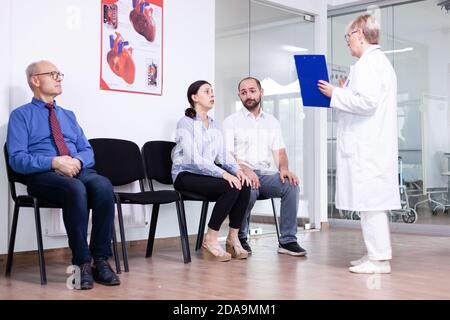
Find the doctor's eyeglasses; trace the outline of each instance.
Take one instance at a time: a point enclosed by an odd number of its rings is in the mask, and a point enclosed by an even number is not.
[[[344,37],[346,42],[348,43],[351,35],[359,31],[360,30],[355,30],[349,33],[350,34],[345,34]]]
[[[64,74],[60,72],[55,71],[51,71],[51,72],[40,73],[38,74],[34,74],[34,76],[45,75],[49,75],[56,81],[65,79],[64,78]]]

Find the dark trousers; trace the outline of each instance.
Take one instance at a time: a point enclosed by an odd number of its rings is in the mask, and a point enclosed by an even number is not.
[[[229,227],[239,229],[243,220],[250,197],[251,187],[243,186],[241,190],[231,187],[227,181],[223,179],[209,176],[194,174],[187,172],[181,172],[178,175],[174,184],[175,189],[197,193],[209,199],[216,202],[212,212],[208,227],[214,230],[218,231],[226,217],[229,216]]]
[[[112,231],[114,219],[114,202],[113,187],[108,179],[98,174],[92,169],[83,169],[77,176],[73,178],[61,175],[53,171],[35,174],[27,176],[27,184],[29,194],[56,204],[62,206],[64,224],[68,235],[68,242],[73,254],[72,263],[78,265],[91,260],[91,257],[108,257],[112,256],[111,247]],[[89,208],[92,208],[92,229],[89,248],[87,241],[87,235],[89,215]]]

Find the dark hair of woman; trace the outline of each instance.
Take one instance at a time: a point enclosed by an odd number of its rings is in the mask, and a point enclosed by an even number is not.
[[[193,119],[196,117],[196,114],[194,102],[191,96],[197,94],[201,86],[205,84],[211,85],[210,84],[210,83],[204,80],[199,80],[197,81],[196,81],[190,85],[187,91],[187,98],[189,102],[190,106],[185,110],[185,115]]]

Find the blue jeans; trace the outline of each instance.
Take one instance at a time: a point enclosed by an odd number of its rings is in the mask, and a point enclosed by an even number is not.
[[[64,224],[68,235],[68,242],[73,254],[72,263],[76,265],[91,261],[91,257],[112,257],[111,246],[112,232],[115,212],[114,207],[114,202],[113,187],[108,179],[98,174],[92,169],[83,169],[77,176],[72,178],[58,174],[53,171],[35,174],[27,176],[27,184],[29,194],[58,205],[62,206]],[[92,208],[92,229],[90,241],[90,246],[88,246],[87,239],[87,235],[89,215],[89,208]]]
[[[299,202],[299,194],[300,190],[298,186],[294,186],[289,183],[288,179],[285,179],[285,183],[282,183],[280,179],[279,173],[272,175],[261,175],[257,172],[255,172],[258,176],[261,184],[260,189],[251,189],[250,201],[239,232],[239,238],[243,239],[247,239],[250,221],[250,217],[251,211],[257,199],[260,195],[269,198],[281,198],[281,204],[279,225],[280,229],[280,243],[284,244],[297,241],[296,232],[297,234],[297,214]]]

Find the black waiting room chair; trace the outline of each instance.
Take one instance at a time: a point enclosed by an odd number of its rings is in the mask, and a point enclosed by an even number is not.
[[[115,192],[115,199],[117,206],[125,270],[128,271],[128,261],[122,211],[122,204],[128,204],[153,205],[152,212],[151,222],[147,244],[146,257],[150,257],[152,253],[159,210],[161,204],[175,203],[177,213],[184,263],[190,263],[191,259],[188,240],[186,221],[184,211],[181,205],[181,199],[179,193],[173,190],[145,191],[144,185],[145,173],[141,152],[137,144],[131,141],[125,140],[105,138],[90,139],[89,141],[94,150],[95,162],[95,168],[97,172],[109,178],[113,186],[120,186],[130,184],[137,181],[139,182],[140,192]]]
[[[152,179],[162,184],[169,185],[173,184],[171,173],[172,161],[172,152],[176,144],[174,142],[166,141],[150,141],[145,143],[142,149],[143,157],[150,189],[153,189]],[[178,190],[182,198],[182,206],[184,209],[184,201],[202,201],[202,207],[196,243],[195,250],[199,250],[202,244],[205,230],[209,202],[214,202],[218,199],[209,199],[196,193]],[[271,199],[278,240],[279,238],[279,231],[277,219],[277,214],[274,201],[275,200]],[[269,198],[259,197],[258,200],[265,200]]]
[[[172,151],[175,146],[175,142],[163,141],[149,141],[144,144],[142,151],[149,187],[152,191],[153,187],[152,179],[162,184],[169,185],[173,185],[171,172],[172,164]],[[182,198],[181,204],[184,211],[184,201],[202,201],[201,217],[206,217],[200,220],[196,245],[196,250],[200,249],[203,239],[203,234],[200,238],[200,233],[204,230],[207,216],[209,202],[213,202],[218,199],[209,199],[201,195],[191,192],[178,190]]]
[[[14,171],[9,164],[7,147],[5,143],[4,148],[4,153],[8,179],[11,196],[14,202],[14,207],[7,259],[5,276],[8,277],[11,275],[13,260],[15,241],[17,230],[19,211],[21,207],[29,208],[33,208],[34,212],[37,241],[39,265],[40,269],[40,280],[42,285],[47,285],[47,280],[42,237],[42,233],[40,215],[40,208],[46,208],[61,209],[61,206],[27,194],[23,195],[17,195],[16,188],[16,182],[26,186],[26,180],[24,175]],[[114,232],[113,235],[113,248],[115,259],[117,273],[120,273],[120,266],[117,251],[117,243]]]

